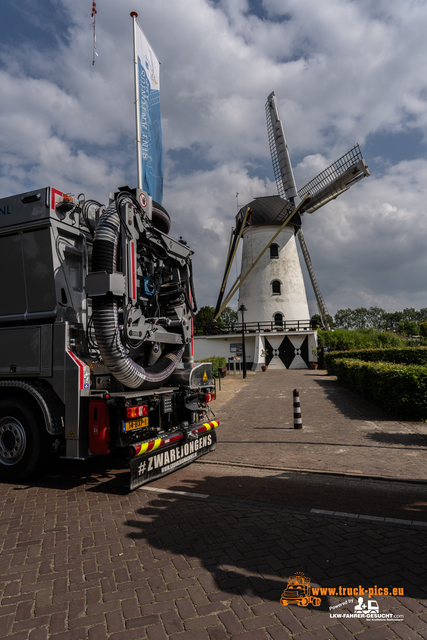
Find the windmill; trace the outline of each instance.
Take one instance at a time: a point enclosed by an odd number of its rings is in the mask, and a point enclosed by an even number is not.
[[[279,195],[257,198],[239,211],[236,220],[236,226],[232,231],[224,275],[215,311],[216,319],[240,287],[239,301],[245,304],[250,291],[258,297],[258,309],[267,309],[267,316],[271,312],[269,301],[274,295],[274,285],[278,291],[282,283],[287,289],[284,303],[288,314],[272,313],[276,324],[280,324],[279,315],[295,320],[301,318],[289,316],[289,311],[301,314],[307,308],[305,318],[309,316],[299,259],[295,259],[294,241],[293,236],[297,234],[315,295],[323,326],[328,329],[328,312],[317,282],[301,226],[301,218],[304,213],[312,213],[337,197],[359,181],[370,175],[358,144],[310,181],[302,189],[297,190],[283,127],[278,112],[275,91],[268,96],[266,106],[267,130],[275,178]],[[241,273],[224,299],[228,276],[242,235],[244,239]],[[254,228],[266,244],[262,247],[256,242],[258,255],[254,260],[253,241]],[[270,249],[270,258],[275,244],[280,258],[277,264],[266,261],[265,253]],[[279,273],[276,279],[271,281],[273,290],[264,295],[272,273]],[[249,258],[248,246],[251,232],[251,254]],[[279,275],[283,273],[287,283],[280,280]],[[288,281],[292,273],[292,282]],[[301,201],[296,204],[297,197]]]

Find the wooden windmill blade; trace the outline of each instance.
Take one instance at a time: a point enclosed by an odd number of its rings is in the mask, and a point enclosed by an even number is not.
[[[365,177],[371,176],[359,146],[357,143],[353,148],[320,173],[302,188],[298,193],[301,198],[310,193],[310,201],[305,204],[303,208],[303,212],[312,213],[337,197]]]
[[[278,112],[274,90],[268,97],[265,107],[266,111],[267,129],[274,174],[279,195],[294,204],[296,195],[300,195],[301,199],[309,193],[308,189],[302,197],[297,191],[289,153],[283,128]],[[321,317],[324,328],[329,329],[328,318],[328,311],[315,276],[313,267],[301,228],[299,228],[297,234],[317,303],[319,314]],[[301,213],[308,210],[312,201],[308,200],[301,208]]]
[[[293,173],[290,157],[283,128],[282,123],[279,117],[274,90],[268,97],[265,107],[266,111],[267,128],[270,150],[277,187],[279,195],[294,204],[295,198],[298,194]]]

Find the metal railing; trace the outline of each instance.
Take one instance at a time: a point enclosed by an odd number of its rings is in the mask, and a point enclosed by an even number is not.
[[[278,324],[273,321],[269,322],[264,321],[254,322],[244,322],[244,333],[274,332],[307,331],[316,329],[316,323],[309,320],[284,320]],[[201,326],[196,325],[194,335],[214,335],[237,334],[242,334],[242,323],[235,323],[227,325],[223,323],[206,323]]]

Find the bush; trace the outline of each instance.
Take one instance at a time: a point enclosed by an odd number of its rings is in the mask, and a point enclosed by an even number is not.
[[[198,360],[195,362],[208,362],[212,363],[212,371],[214,376],[218,376],[218,368],[221,367],[228,365],[225,357],[220,357],[214,356],[212,357],[206,358],[202,360]]]
[[[340,329],[333,331],[318,331],[318,343],[319,347],[327,347],[330,349],[344,351],[355,349],[389,347],[405,347],[407,343],[404,339],[400,338],[393,333],[376,330],[377,329],[360,329],[356,330]]]
[[[414,348],[397,348],[375,349],[366,349],[343,351],[333,351],[325,354],[325,364],[329,375],[337,375],[335,372],[335,364],[339,359],[347,358],[361,360],[368,362],[384,362],[398,364],[427,366],[427,347],[416,347]]]
[[[411,420],[425,420],[427,416],[427,366],[411,364],[396,364],[389,362],[369,362],[358,359],[340,358],[333,358],[334,375],[338,376],[338,381],[357,393],[361,396],[378,404],[393,415],[400,418]]]

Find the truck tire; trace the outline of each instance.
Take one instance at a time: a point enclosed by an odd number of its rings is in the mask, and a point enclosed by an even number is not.
[[[48,436],[43,424],[37,420],[36,415],[24,405],[24,401],[19,398],[13,398],[6,400],[0,401],[0,480],[8,482],[21,481],[25,480],[38,471],[46,460],[49,452]]]

